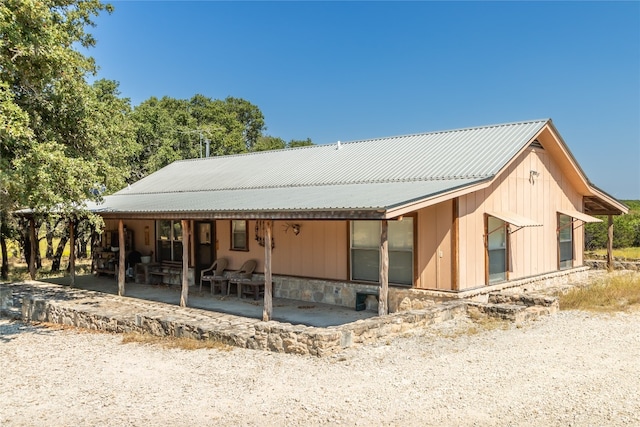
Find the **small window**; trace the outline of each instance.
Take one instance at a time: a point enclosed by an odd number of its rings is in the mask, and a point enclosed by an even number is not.
[[[558,231],[559,264],[559,269],[573,268],[573,232],[572,219],[570,216],[559,214],[558,219],[559,228]]]
[[[248,251],[248,240],[247,225],[247,221],[243,220],[231,220],[231,250],[242,251]]]
[[[507,235],[507,230],[506,223],[502,220],[488,215],[487,220],[487,245],[488,267],[488,274],[489,284],[491,284],[507,280],[507,258],[508,254]]]

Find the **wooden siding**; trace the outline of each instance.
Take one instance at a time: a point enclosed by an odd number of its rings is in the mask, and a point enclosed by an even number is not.
[[[452,290],[452,249],[451,234],[453,219],[453,202],[450,200],[418,211],[416,247],[413,249],[417,251],[416,261],[417,275],[418,277],[415,286],[422,289],[429,289]]]
[[[543,225],[539,227],[526,227],[513,232],[510,236],[508,265],[509,279],[513,280],[557,270],[557,210],[562,208],[582,211],[582,195],[575,190],[574,183],[567,179],[558,165],[544,149],[526,149],[489,187],[459,198],[459,236],[460,290],[474,288],[485,284],[484,239],[484,213],[491,211],[512,212],[531,219]],[[582,265],[582,250],[584,242],[584,232],[581,221],[574,224],[574,249],[575,257],[574,266]],[[538,176],[532,176],[531,171],[537,172]]]
[[[348,256],[349,238],[347,221],[274,221],[273,235],[275,247],[272,256],[272,274],[309,277],[342,280],[348,280]],[[232,270],[240,267],[243,262],[249,259],[254,259],[258,260],[257,271],[264,271],[264,247],[260,246],[255,239],[255,221],[248,221],[248,229],[249,251],[230,251],[230,220],[217,220],[216,225],[218,244],[218,257],[226,257],[230,263],[228,268]],[[291,228],[287,229],[287,224],[300,224],[300,233],[296,236]]]

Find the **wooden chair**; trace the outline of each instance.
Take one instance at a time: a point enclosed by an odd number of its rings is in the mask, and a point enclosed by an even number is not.
[[[204,281],[209,281],[211,288],[211,293],[213,293],[213,289],[215,285],[219,283],[221,279],[227,280],[223,273],[229,263],[225,258],[220,258],[215,260],[213,264],[208,268],[201,271],[200,284],[200,293],[202,290],[202,286]]]

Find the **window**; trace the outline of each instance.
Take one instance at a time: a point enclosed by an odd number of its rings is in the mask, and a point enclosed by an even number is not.
[[[231,220],[231,250],[244,251],[248,251],[248,240],[247,225],[247,221],[243,220]]]
[[[507,230],[505,221],[492,216],[487,216],[487,235],[488,277],[489,283],[493,283],[503,281],[507,279]]]
[[[182,254],[183,250],[182,239],[182,227],[180,221],[166,220],[161,220],[156,222],[157,249],[158,261],[182,261]]]
[[[381,223],[377,221],[352,221],[351,226],[351,275],[353,280],[359,280],[379,282],[380,243]],[[399,221],[388,221],[389,271],[389,283],[412,285],[413,281],[413,218],[409,217]]]
[[[559,228],[558,229],[559,266],[559,269],[573,268],[573,232],[572,219],[569,215],[559,214],[558,219]]]

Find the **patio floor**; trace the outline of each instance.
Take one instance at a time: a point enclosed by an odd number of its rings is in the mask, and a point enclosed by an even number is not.
[[[367,310],[357,311],[353,308],[303,301],[278,298],[273,298],[272,320],[288,323],[319,327],[337,326],[377,316],[377,312]],[[211,295],[208,287],[203,287],[202,292],[198,290],[199,286],[189,287],[188,307],[262,320],[263,302],[262,298],[258,300],[249,299],[232,296]],[[147,285],[129,282],[125,286],[125,296],[140,299],[175,305],[179,305],[181,290],[180,286]],[[117,283],[114,277],[85,275],[75,277],[75,288],[117,295]],[[43,282],[64,285],[68,285],[70,281],[69,277],[41,280]]]

